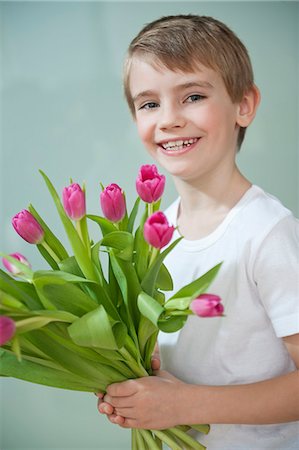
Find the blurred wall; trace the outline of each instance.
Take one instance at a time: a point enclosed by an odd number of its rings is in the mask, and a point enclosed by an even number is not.
[[[182,13],[195,13],[214,16],[228,24],[246,44],[252,59],[256,81],[262,92],[262,102],[254,124],[250,127],[239,157],[239,165],[250,180],[278,197],[298,215],[299,210],[298,197],[298,26],[298,2],[203,2],[199,1],[103,2],[27,2],[1,1],[0,6],[0,23],[1,105],[0,118],[1,146],[0,249],[5,252],[18,251],[27,255],[35,268],[44,266],[36,249],[22,241],[12,229],[10,222],[12,216],[31,202],[54,230],[64,236],[49,195],[38,172],[39,167],[48,174],[59,191],[68,184],[70,176],[79,183],[87,181],[88,209],[90,213],[98,214],[99,181],[105,184],[116,182],[125,188],[129,203],[135,198],[134,183],[139,164],[151,162],[140,144],[122,94],[121,77],[123,56],[130,41],[144,24],[163,15]],[[4,378],[1,382],[0,441],[2,450],[41,449],[94,449],[130,449],[130,433],[112,425],[96,411],[96,399],[93,395],[58,390]],[[169,178],[164,203],[165,207],[175,196],[175,191]]]

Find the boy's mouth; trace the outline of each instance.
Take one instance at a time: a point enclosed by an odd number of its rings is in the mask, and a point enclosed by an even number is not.
[[[173,152],[176,151],[180,151],[189,147],[197,142],[199,138],[188,138],[190,139],[185,139],[175,140],[160,142],[158,145],[162,147],[165,151],[169,151]]]

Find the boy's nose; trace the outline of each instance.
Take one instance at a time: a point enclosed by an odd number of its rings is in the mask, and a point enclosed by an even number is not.
[[[178,108],[173,106],[169,106],[166,108],[161,108],[160,113],[159,124],[159,128],[162,129],[167,129],[179,127],[183,127],[185,124],[185,119]]]

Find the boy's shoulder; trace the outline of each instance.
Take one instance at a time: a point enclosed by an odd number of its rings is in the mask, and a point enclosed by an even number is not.
[[[243,205],[238,212],[231,224],[233,229],[238,236],[243,236],[243,240],[260,245],[269,236],[275,235],[279,240],[283,236],[293,233],[294,229],[298,234],[299,221],[295,217],[290,209],[285,206],[277,197],[267,192],[257,185],[253,185],[245,196]]]
[[[221,227],[225,228],[229,227],[234,230],[238,235],[241,231],[243,235],[254,237],[256,233],[260,236],[268,234],[277,224],[287,217],[292,221],[297,222],[296,226],[298,226],[299,222],[294,216],[291,210],[284,206],[280,200],[257,185],[253,184],[236,205],[232,208]],[[176,226],[178,209],[179,207],[180,199],[179,197],[165,210],[165,214],[168,220],[172,225]]]
[[[256,185],[252,185],[248,192],[248,200],[245,205],[244,212],[248,216],[248,219],[252,219],[261,223],[264,222],[269,225],[274,224],[278,222],[285,217],[289,216],[293,216],[292,211],[285,206],[277,197],[267,192],[263,189]]]

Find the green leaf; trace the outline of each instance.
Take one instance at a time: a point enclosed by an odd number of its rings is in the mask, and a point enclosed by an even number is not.
[[[51,195],[55,203],[56,207],[61,219],[75,255],[77,261],[82,271],[87,279],[95,281],[98,281],[91,260],[90,260],[88,251],[78,234],[72,222],[67,215],[64,210],[63,206],[57,193],[54,187],[49,179],[43,171],[39,170],[44,179]]]
[[[27,333],[27,332],[44,327],[51,322],[56,322],[58,321],[72,323],[78,317],[65,311],[45,311],[43,310],[35,312],[34,316],[29,317],[21,320],[16,321],[17,334]]]
[[[56,362],[64,368],[74,374],[84,378],[93,383],[101,385],[123,380],[125,377],[118,371],[112,367],[108,367],[103,364],[88,360],[82,357],[77,353],[70,350],[61,344],[54,341],[51,337],[47,335],[47,330],[45,329],[31,331],[27,336],[34,345]]]
[[[131,262],[122,260],[117,258],[112,251],[110,254],[110,259],[112,268],[122,294],[124,302],[127,308],[129,324],[128,325],[130,329],[132,324],[133,326],[137,332],[139,320],[139,311],[137,305],[137,298],[141,290],[141,287],[134,267]]]
[[[37,212],[34,208],[32,204],[30,204],[28,208],[30,212],[36,219],[42,227],[44,231],[44,238],[47,243],[58,257],[61,260],[65,260],[68,256],[68,254],[66,250],[60,241],[50,229]]]
[[[97,307],[97,303],[89,296],[82,291],[79,287],[70,283],[58,284],[50,284],[46,283],[45,285],[39,284],[37,287],[39,294],[42,299],[47,301],[57,309],[67,311],[79,317],[92,310]]]
[[[159,318],[164,311],[164,309],[154,298],[150,296],[145,292],[142,291],[138,296],[138,307],[142,315],[149,319],[155,326],[157,326]]]
[[[162,198],[161,198],[156,202],[154,203],[153,208],[153,213],[159,211],[160,209]]]
[[[180,311],[188,309],[191,301],[191,297],[182,297],[178,298],[174,298],[170,300],[167,301],[164,306],[165,308],[165,310],[180,310]]]
[[[64,284],[65,282],[78,283],[94,283],[93,281],[73,274],[71,273],[60,271],[53,271],[42,270],[34,272],[33,279],[33,284],[36,284],[38,282],[44,284],[51,283],[60,284]]]
[[[102,390],[106,387],[97,383],[91,382],[87,379],[82,379],[82,378],[64,370],[55,369],[47,366],[29,361],[24,357],[20,363],[15,356],[5,351],[0,356],[0,375],[5,376],[12,377],[34,383],[58,388],[82,391],[94,392]]]
[[[143,280],[148,268],[149,255],[150,245],[145,241],[143,232],[144,224],[148,216],[148,204],[146,204],[144,212],[141,219],[140,224],[136,231],[134,241],[134,247],[135,263],[136,271],[138,275],[140,281]]]
[[[69,273],[75,275],[79,277],[84,278],[84,275],[81,270],[74,256],[72,256],[63,260],[59,263],[59,267],[61,271]]]
[[[184,325],[187,319],[187,315],[184,315],[180,316],[168,316],[164,318],[161,318],[158,322],[158,326],[160,330],[164,332],[169,333],[175,332],[181,329]]]
[[[141,284],[142,288],[146,292],[151,296],[152,296],[154,291],[159,272],[163,262],[165,258],[180,241],[183,237],[180,237],[167,247],[163,252],[158,255],[154,262],[148,270]]]
[[[94,215],[87,215],[86,217],[91,220],[95,222],[100,226],[102,233],[103,237],[104,236],[109,233],[116,231],[118,231],[118,228],[111,222],[107,219],[106,218]]]
[[[135,220],[138,212],[140,201],[141,200],[140,197],[138,197],[135,202],[131,212],[129,216],[128,224],[127,229],[128,232],[131,233],[133,232]]]
[[[37,309],[41,309],[42,305],[36,293],[34,286],[27,282],[23,282],[15,280],[10,276],[0,269],[0,289],[23,303],[31,310]]]
[[[162,264],[157,276],[156,284],[156,288],[158,288],[164,291],[169,291],[173,290],[173,281],[171,275],[168,270],[164,264]]]
[[[101,304],[99,307],[83,316],[72,323],[68,328],[69,335],[76,344],[85,347],[94,347],[114,350],[123,347],[127,332],[126,326],[120,321],[116,321],[109,316]]]
[[[0,290],[0,310],[7,311],[14,311],[20,313],[24,312],[23,313],[28,311],[28,308],[21,302],[9,294],[5,293],[4,291]]]
[[[138,332],[138,340],[139,344],[140,352],[144,360],[146,360],[146,351],[147,343],[149,339],[153,334],[157,332],[157,324],[153,324],[148,318],[143,315],[141,315]]]
[[[175,299],[190,297],[190,302],[195,298],[206,291],[216,276],[222,264],[223,263],[219,263],[219,264],[215,266],[203,275],[187,285],[182,288],[176,293],[166,302],[165,307],[166,309],[169,302]]]
[[[106,364],[111,362],[111,359],[117,359],[116,357],[114,358],[114,354],[118,353],[110,350],[105,352],[102,348],[100,354],[94,349],[81,346],[74,343],[69,334],[68,328],[70,324],[64,323],[62,327],[58,327],[56,323],[51,323],[47,328],[43,330],[49,337],[59,344],[63,346],[81,356],[89,360],[99,363],[104,363]]]
[[[132,234],[122,231],[116,231],[106,235],[102,240],[101,245],[104,246],[113,248],[115,253],[117,257],[128,261],[132,260],[134,241]]]
[[[41,301],[45,309],[56,309],[55,303],[57,302],[55,297],[50,301],[49,292],[51,296],[51,287],[49,290],[49,286],[57,285],[61,287],[61,289],[56,289],[57,294],[61,299],[62,291],[66,295],[66,299],[71,303],[73,300],[72,295],[77,292],[74,288],[73,283],[93,283],[90,281],[85,279],[69,273],[60,271],[35,271],[33,278],[33,283]],[[68,285],[67,291],[65,288],[66,282]],[[82,294],[81,296],[85,305],[84,298]],[[77,294],[77,298],[81,293],[81,292]],[[70,310],[67,307],[66,310]]]
[[[40,253],[53,270],[59,270],[59,268],[58,264],[46,249],[42,244],[37,244],[36,246]]]

